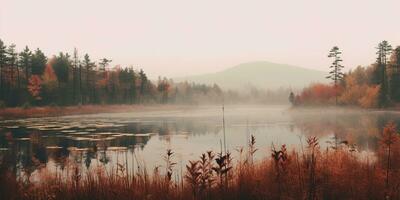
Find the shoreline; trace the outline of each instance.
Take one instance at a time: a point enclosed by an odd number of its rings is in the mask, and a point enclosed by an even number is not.
[[[6,108],[0,109],[0,120],[10,120],[31,118],[52,117],[75,115],[95,114],[100,113],[121,113],[126,112],[141,111],[166,110],[176,109],[180,108],[184,108],[188,106],[197,106],[195,105],[178,105],[146,104],[126,105],[120,104],[122,105],[92,105],[70,106],[57,107],[51,106],[36,107],[26,108],[17,107],[13,108]]]
[[[190,108],[202,106],[206,105],[188,105],[156,104],[141,104],[129,105],[119,104],[117,105],[92,105],[70,106],[48,106],[38,107],[24,108],[20,107],[10,108],[6,108],[0,109],[0,120],[10,120],[31,118],[52,117],[56,117],[74,115],[84,115],[88,114],[109,113],[121,113],[139,111],[169,110],[182,109],[190,107]],[[289,111],[301,111],[324,110],[339,109],[336,111],[346,111],[353,110],[351,111],[372,112],[394,112],[398,113],[400,109],[399,107],[380,108],[368,109],[356,107],[342,106],[295,106],[293,107],[289,107]]]

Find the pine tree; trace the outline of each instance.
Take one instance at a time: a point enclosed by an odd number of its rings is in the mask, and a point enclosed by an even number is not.
[[[390,61],[389,67],[390,71],[389,86],[389,92],[391,100],[398,102],[400,101],[400,46],[399,46],[395,48],[391,56]]]
[[[142,103],[143,99],[145,96],[147,92],[148,86],[148,80],[146,75],[142,69],[141,68],[139,72],[140,84],[140,93],[141,101]]]
[[[109,80],[109,77],[107,77],[107,69],[108,65],[113,61],[106,58],[104,58],[100,60],[99,65],[99,70],[101,74],[102,72],[103,80]],[[104,84],[103,85],[104,89],[106,94],[108,95],[109,91],[108,88],[108,84],[106,83]]]
[[[342,73],[342,69],[345,67],[340,63],[343,61],[340,56],[342,52],[340,50],[337,46],[334,46],[330,51],[328,55],[329,58],[333,58],[334,59],[331,66],[330,67],[331,70],[326,78],[331,79],[333,82],[335,89],[335,102],[337,106],[338,98],[338,85],[343,78],[344,74]]]
[[[136,103],[136,80],[137,80],[135,72],[131,66],[129,69],[130,80],[129,78],[130,85],[129,90],[130,98],[130,102],[132,105],[135,101]]]
[[[93,61],[92,63],[88,54],[86,54],[85,53],[84,58],[82,65],[84,66],[81,66],[85,69],[86,73],[86,86],[85,93],[86,98],[85,102],[93,102],[94,100],[94,89],[95,91],[94,85],[94,80],[91,81],[93,81],[92,85],[90,82],[90,76],[91,72],[95,66],[95,64]],[[90,99],[89,94],[89,90],[92,90],[92,96]],[[93,78],[94,79],[94,75]]]
[[[15,83],[14,76],[15,72],[14,70],[18,71],[17,62],[18,59],[16,51],[16,46],[15,44],[11,44],[7,49],[8,59],[7,57],[8,62],[9,63],[7,63],[10,68],[10,73],[8,79],[9,77],[9,84],[10,88],[13,88]],[[19,86],[19,83],[16,84]],[[17,73],[18,75],[20,74],[18,73]],[[18,77],[17,77],[18,79],[20,78]]]
[[[27,45],[24,50],[19,54],[19,62],[20,66],[24,69],[25,73],[26,86],[28,84],[28,80],[30,75],[31,65],[32,57],[32,53],[29,49]]]
[[[3,99],[4,90],[4,79],[3,70],[5,67],[7,63],[7,56],[6,51],[7,47],[1,39],[0,40],[0,94],[1,94],[0,98]]]
[[[59,98],[59,103],[64,104],[64,105],[69,103],[72,102],[71,96],[68,94],[70,94],[69,79],[70,81],[69,71],[72,67],[72,63],[70,59],[70,55],[67,53],[61,53],[57,56],[55,56],[52,62],[53,68],[57,77],[58,83],[58,91],[60,95]]]
[[[103,72],[105,72],[107,67],[108,67],[108,65],[113,61],[106,58],[104,58],[100,60],[99,65],[99,70]]]
[[[388,89],[387,68],[388,54],[389,56],[392,50],[392,46],[385,40],[380,43],[379,43],[377,48],[378,50],[376,54],[378,55],[376,63],[377,63],[377,67],[376,72],[378,76],[378,84],[380,85],[379,102],[379,106],[382,107],[386,106],[389,100]]]
[[[73,104],[77,103],[76,98],[78,96],[77,91],[78,83],[78,73],[77,75],[78,69],[80,64],[79,63],[78,52],[76,48],[74,48],[73,57],[73,65],[71,66],[72,68],[72,78],[73,84],[72,88],[73,92],[73,98],[72,96]],[[82,102],[80,97],[80,103]],[[82,88],[80,87],[79,87],[80,89]],[[80,79],[80,74],[79,77]],[[79,93],[81,92],[80,90]],[[80,83],[79,84],[80,86]]]
[[[40,75],[40,77],[43,73],[47,62],[47,59],[43,52],[38,48],[37,48],[32,56],[31,63],[31,74],[34,75]]]

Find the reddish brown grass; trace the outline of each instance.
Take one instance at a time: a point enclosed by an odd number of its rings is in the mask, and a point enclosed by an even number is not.
[[[233,161],[229,154],[208,152],[200,155],[198,160],[191,161],[187,166],[183,177],[176,179],[170,178],[175,176],[173,151],[168,151],[165,158],[166,163],[164,175],[157,169],[149,176],[145,171],[134,174],[126,172],[124,166],[118,171],[107,172],[101,167],[84,174],[76,167],[72,167],[68,177],[64,177],[47,171],[41,175],[42,183],[22,183],[16,180],[11,173],[3,169],[3,174],[0,178],[0,185],[1,199],[162,199],[179,199],[183,200],[192,199],[304,199],[310,200],[321,199],[400,199],[400,151],[400,142],[398,133],[389,137],[397,137],[390,144],[390,157],[388,153],[387,130],[392,130],[389,124],[381,139],[382,143],[381,150],[375,155],[376,159],[362,157],[351,148],[345,146],[335,149],[321,149],[317,138],[313,137],[308,138],[304,152],[288,151],[284,145],[278,148],[272,148],[272,156],[258,162],[252,162],[252,157],[255,151],[255,142],[254,137],[245,151],[241,149],[244,155]]]

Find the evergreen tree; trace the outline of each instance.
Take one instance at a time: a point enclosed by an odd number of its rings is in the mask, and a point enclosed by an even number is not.
[[[77,96],[78,96],[77,87],[78,89],[78,70],[80,63],[79,64],[78,52],[76,48],[74,48],[73,57],[73,65],[71,66],[72,68],[72,84],[73,82],[72,89],[73,95],[72,100],[73,98],[73,103],[75,104]],[[81,86],[80,88],[79,86],[79,94],[80,92]],[[82,102],[80,97],[80,103]],[[80,80],[80,76],[79,74],[79,78]],[[80,82],[79,85],[80,87]]]
[[[343,61],[340,56],[342,52],[340,50],[337,46],[334,46],[330,51],[328,55],[329,58],[333,58],[333,61],[331,66],[330,67],[331,70],[326,78],[331,79],[333,82],[335,89],[336,94],[335,95],[335,102],[337,106],[338,96],[338,85],[343,78],[344,74],[342,73],[342,69],[345,67],[340,63]]]
[[[72,66],[71,59],[70,61],[70,56],[68,53],[64,54],[65,53],[59,53],[59,55],[54,57],[53,61],[52,62],[53,68],[57,77],[58,83],[58,88],[59,98],[58,102],[63,105],[64,105],[68,104],[74,100],[71,97],[70,93],[69,80],[70,76],[69,75],[69,70]]]
[[[16,46],[15,44],[11,44],[7,49],[7,56],[8,54],[7,62],[8,60],[7,64],[10,69],[9,76],[9,84],[11,88],[15,87],[16,82],[15,79],[15,70],[18,71],[17,64],[18,59],[16,50]]]
[[[113,61],[106,58],[102,58],[99,63],[99,69],[100,71],[105,72],[107,67],[108,67],[108,65]]]
[[[0,98],[3,99],[4,90],[4,78],[3,71],[7,63],[7,56],[6,51],[7,47],[1,39],[0,40],[0,96],[1,94]]]
[[[95,63],[91,61],[87,53],[80,62],[76,48],[72,57],[67,53],[59,53],[59,55],[52,57],[48,63],[47,58],[40,49],[36,49],[33,54],[26,45],[22,52],[17,53],[14,45],[6,46],[0,39],[0,88],[1,100],[5,101],[7,106],[14,106],[21,105],[22,102],[28,102],[35,105],[49,105],[54,103],[60,105],[75,105],[79,102],[74,97],[80,97],[82,103],[97,103],[101,102],[110,103],[144,103],[156,101],[158,96],[160,103],[180,102],[183,103],[195,103],[198,101],[213,99],[220,99],[223,92],[217,85],[209,86],[201,84],[180,83],[176,84],[171,80],[164,78],[160,80],[157,86],[152,83],[142,69],[137,74],[132,67],[125,68],[120,66],[106,70],[111,60],[105,58],[100,60],[100,69],[96,69]],[[22,79],[27,86],[20,89],[19,84]],[[26,94],[22,96],[16,96],[21,94]]]
[[[103,88],[106,95],[108,95],[109,91],[108,87],[108,83],[109,77],[107,77],[107,69],[108,65],[113,61],[106,58],[102,58],[101,60],[100,58],[99,66],[99,70],[102,75],[102,79],[106,82],[102,84],[101,84]]]
[[[47,61],[47,59],[43,52],[38,48],[37,48],[32,56],[31,63],[31,71],[32,75],[42,75],[44,71]]]
[[[61,52],[58,56],[55,56],[53,63],[53,68],[57,77],[58,81],[62,83],[68,83],[69,79],[69,69],[71,68],[72,64],[71,65],[70,55],[67,53],[65,54]]]
[[[389,98],[388,92],[387,67],[388,55],[390,55],[392,48],[390,44],[386,41],[381,41],[383,42],[379,43],[377,49],[378,49],[377,54],[378,55],[376,63],[377,63],[376,73],[378,78],[378,84],[380,85],[379,100],[379,106],[382,107],[386,106],[388,102]]]
[[[32,53],[29,49],[27,45],[24,50],[19,54],[19,62],[20,66],[24,69],[25,73],[25,77],[26,83],[27,85],[28,81],[30,74],[31,67]]]
[[[398,102],[400,101],[400,46],[396,47],[398,48],[395,48],[391,56],[390,61],[390,75],[389,82],[390,96],[391,100]]]
[[[90,75],[95,66],[95,64],[93,61],[92,63],[88,54],[86,54],[85,53],[84,58],[82,65],[86,72],[86,85],[85,90],[86,102],[93,102],[94,100],[94,89],[95,91],[94,84],[95,80],[94,79],[95,76],[92,77],[92,83],[91,80]],[[90,92],[92,97],[88,97],[90,96],[89,93],[90,90],[92,90],[92,92]]]
[[[130,85],[129,88],[129,94],[130,102],[132,105],[135,101],[136,102],[137,95],[136,94],[136,80],[137,80],[135,72],[132,67],[130,68],[129,69],[129,73],[130,77],[129,81]]]
[[[145,97],[147,92],[148,86],[148,81],[147,76],[141,68],[139,72],[140,86],[140,91],[141,103],[144,99],[143,98]]]
[[[18,54],[16,51],[16,44],[12,44],[8,46],[7,51],[7,65],[8,69],[6,75],[8,76],[6,77],[7,83],[7,95],[8,99],[7,101],[9,105],[13,105],[14,106],[18,104],[20,99],[19,98],[19,94],[20,83],[19,85],[20,80],[19,76],[18,59]]]

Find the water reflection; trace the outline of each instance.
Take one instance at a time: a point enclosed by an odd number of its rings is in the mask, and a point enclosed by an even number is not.
[[[76,165],[88,170],[95,166],[102,165],[113,171],[121,163],[128,169],[139,170],[145,166],[151,168],[162,164],[162,155],[167,148],[172,148],[176,153],[177,162],[184,166],[187,160],[196,158],[202,153],[208,150],[220,151],[222,135],[220,107],[205,107],[191,110],[147,113],[139,113],[105,114],[70,117],[13,120],[3,121],[0,125],[0,157],[1,167],[6,167],[10,169],[19,177],[27,177],[27,182],[35,171],[44,168],[51,170],[62,171],[70,164]],[[259,159],[269,155],[268,151],[272,144],[287,144],[289,148],[299,148],[305,137],[316,136],[320,138],[321,146],[328,148],[337,148],[342,145],[351,146],[358,151],[376,151],[380,132],[385,123],[391,120],[400,125],[400,115],[394,112],[375,112],[357,111],[345,112],[341,110],[291,110],[285,106],[270,106],[260,107],[248,106],[246,107],[226,107],[227,137],[227,146],[233,153],[238,147],[245,146],[250,134],[255,135],[257,142],[257,146],[260,150],[255,158]]]

